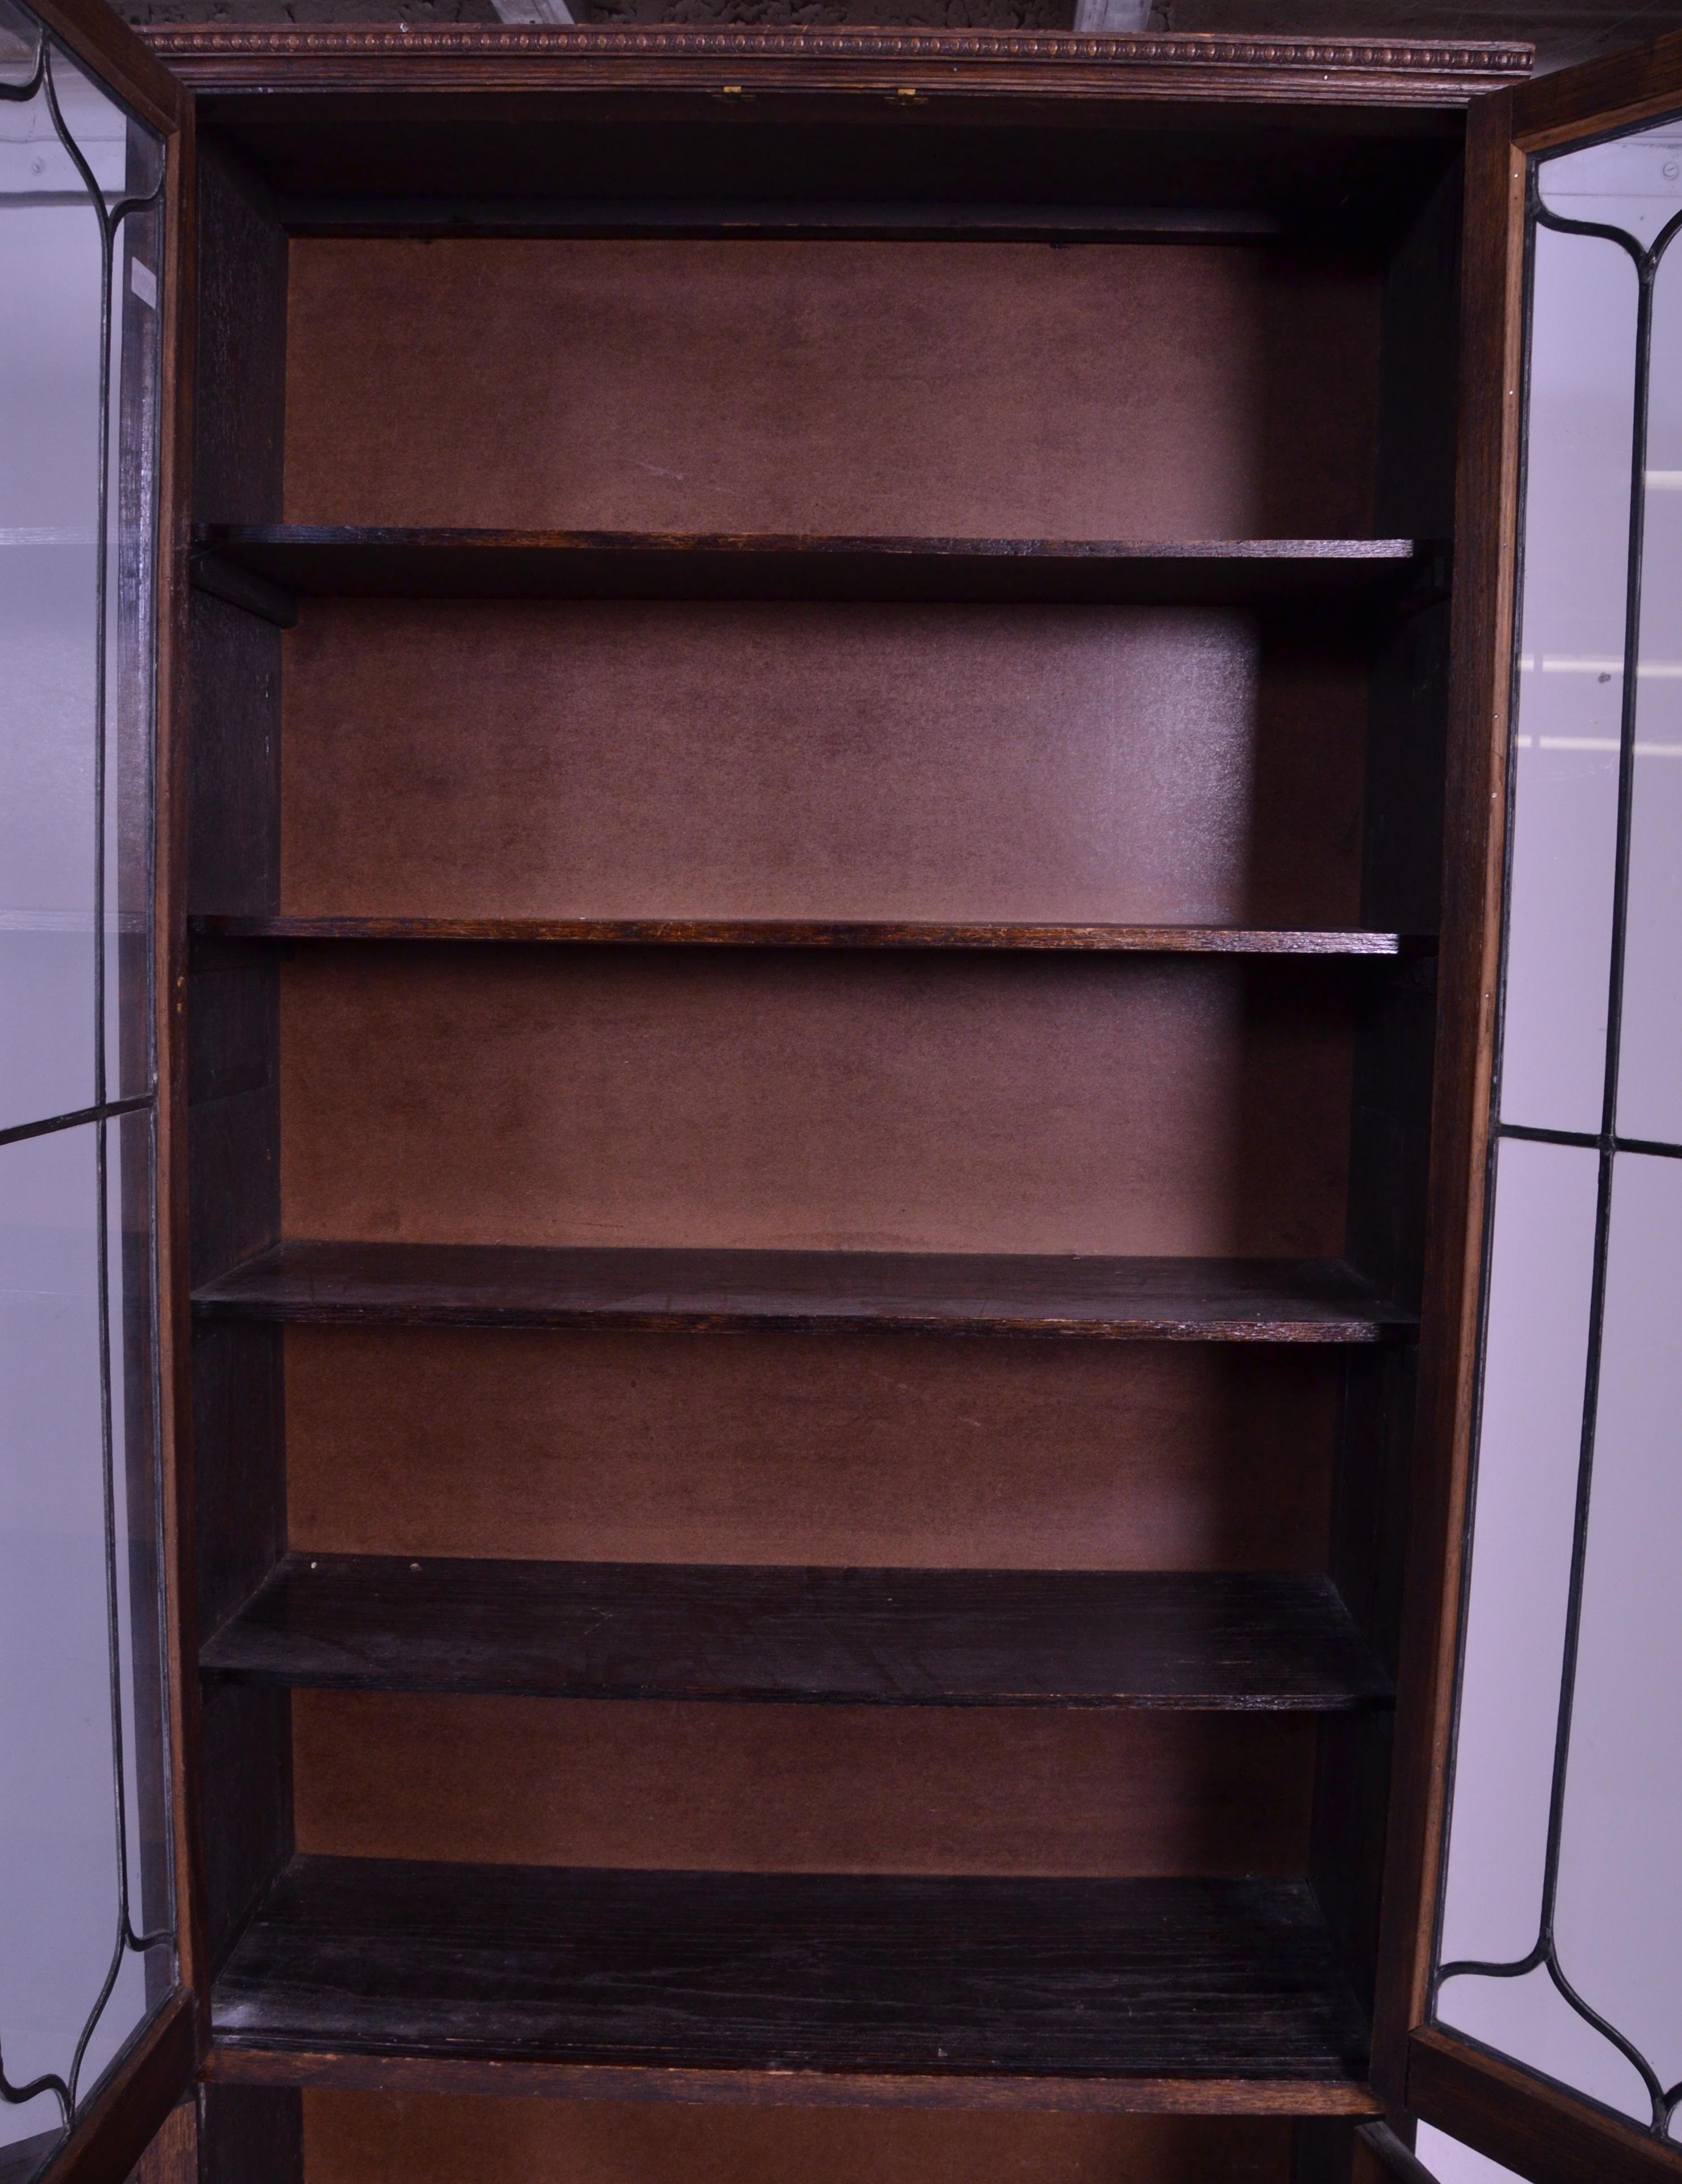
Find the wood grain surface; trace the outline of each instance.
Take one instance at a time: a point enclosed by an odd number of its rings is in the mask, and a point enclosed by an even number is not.
[[[1489,1128],[1501,957],[1512,670],[1516,623],[1523,301],[1525,163],[1512,144],[1512,109],[1505,93],[1473,110],[1468,128],[1456,535],[1461,567],[1454,609],[1446,779],[1442,936],[1421,1336],[1418,1429],[1411,1463],[1411,1499],[1395,1778],[1389,1825],[1374,2038],[1374,2079],[1395,2106],[1406,2105],[1409,2034],[1427,2015],[1445,1835],[1482,1305]]]
[[[147,42],[114,9],[97,4],[97,0],[46,0],[31,13],[83,64],[95,81],[120,99],[158,131],[167,136],[190,125],[190,103],[172,70],[159,62]],[[25,72],[14,59],[9,81],[19,82]]]
[[[195,2099],[190,2092],[168,2114],[131,2173],[127,2184],[197,2184],[198,2175],[198,2139]]]
[[[195,193],[197,320],[192,393],[192,512],[199,517],[275,520],[282,505],[287,240],[260,185],[212,142],[203,142]],[[279,906],[281,647],[276,630],[181,582],[177,604],[188,621],[190,721],[185,738],[185,883],[179,908],[262,913]],[[187,981],[175,1032],[191,1101],[186,1128],[193,1279],[220,1273],[280,1236],[278,967],[201,946],[182,952]],[[182,1603],[192,1621],[180,1640],[186,1659],[270,1561],[284,1529],[285,1463],[280,1346],[272,1331],[198,1326],[193,1332],[190,1414],[175,1436],[192,1465],[194,1580]],[[196,1745],[181,1812],[192,1828],[202,1953],[196,1977],[202,2029],[207,2029],[209,1974],[292,1848],[287,1695],[231,1686],[207,1696],[194,1676]],[[297,2184],[295,2164],[281,2163],[272,2184]]]
[[[482,238],[599,239],[794,240],[1072,243],[1225,242],[1252,243],[1281,236],[1284,224],[1270,210],[1023,203],[966,206],[932,200],[921,203],[746,201],[731,198],[515,199],[471,194],[312,194],[286,205],[292,231],[302,237],[398,240],[433,234]]]
[[[1540,2184],[1673,2184],[1682,2170],[1682,2152],[1619,2116],[1435,2025],[1416,2027],[1408,2043],[1407,2087],[1410,2106],[1490,2160]]]
[[[1332,1711],[1389,1697],[1390,1686],[1328,1578],[1312,1574],[804,1568],[350,1557],[292,1553],[200,1649],[204,1670],[287,1685],[347,1690],[480,1692],[615,1699],[698,1699],[898,1705],[1105,1705],[1229,1709]]]
[[[1006,2075],[1358,2080],[1364,2060],[1364,2026],[1332,1959],[1306,1884],[1234,1881],[924,1880],[885,1876],[683,1875],[298,1858],[282,1876],[222,1970],[212,2003],[218,2042],[263,2047],[332,2046],[672,2067],[916,2072],[944,2078]]]
[[[1412,1323],[1339,1262],[794,1252],[577,1250],[288,1242],[198,1290],[195,1306],[204,1317],[298,1321],[343,1325],[386,1323],[582,1327],[662,1331],[753,1330],[1016,1334],[1153,1340],[1362,1343],[1403,1336]]]
[[[198,2176],[202,2184],[225,2178],[236,2184],[304,2184],[304,2156],[302,2096],[296,2088],[201,2085],[199,2088]]]
[[[986,950],[1161,954],[1235,954],[1393,957],[1403,952],[1403,935],[1360,930],[1257,929],[1231,927],[783,921],[467,919],[403,916],[209,916],[192,921],[198,938],[237,939],[471,942],[561,945]]]
[[[161,1997],[150,2017],[81,2105],[70,2132],[32,2134],[25,2142],[41,2165],[14,2164],[9,2184],[125,2184],[192,2082],[197,2056],[194,1997],[178,1986]]]
[[[1649,42],[1625,39],[1623,51],[1602,52],[1592,60],[1540,82],[1516,88],[1511,110],[1512,137],[1527,153],[1664,118],[1682,108],[1682,34],[1661,14],[1643,17],[1644,29],[1668,32]]]
[[[874,2109],[980,2112],[987,2114],[1115,2114],[1231,2118],[1366,2117],[1384,2112],[1380,2103],[1360,2077],[1069,2076],[996,2073],[947,2077],[927,2074],[599,2064],[452,2052],[448,2056],[317,2045],[211,2044],[200,2067],[205,2082],[266,2089],[332,2088],[376,2092],[671,2104],[689,2108],[749,2104],[757,2109]]]
[[[1178,36],[928,29],[902,26],[738,26],[366,25],[264,27],[161,25],[148,27],[144,40],[193,88],[284,93],[354,86],[364,94],[391,88],[490,91],[688,86],[717,94],[737,79],[740,92],[843,88],[861,92],[1062,92],[1068,103],[1099,98],[1449,107],[1529,73],[1533,48],[1512,37],[1429,36],[1421,24],[1400,36],[1351,36],[1341,21],[1328,36],[1275,31],[1258,36],[1222,25],[1211,34]]]
[[[1189,542],[1023,537],[932,538],[925,536],[645,532],[495,528],[203,526],[194,534],[199,553],[208,562],[250,572],[287,594],[307,598],[849,600],[1229,604],[1306,599],[1384,601],[1427,582],[1428,548],[1411,538],[1271,537]]]
[[[799,2176],[833,2184],[972,2184],[982,2176],[1010,2179],[1010,2184],[1089,2184],[1124,2177],[1129,2184],[1289,2184],[1290,2124],[1275,2120],[946,2113],[938,2115],[859,2109],[774,2109],[585,2102],[483,2101],[433,2095],[370,2096],[319,2088],[304,2095],[309,2184],[479,2184],[487,2174],[518,2176],[529,2184],[667,2184],[679,2175],[689,2184],[784,2184]]]

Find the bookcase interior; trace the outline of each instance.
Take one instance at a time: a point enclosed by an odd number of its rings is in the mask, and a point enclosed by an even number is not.
[[[945,127],[814,99],[799,128],[675,97],[568,112],[506,94],[420,117],[402,99],[203,101],[190,866],[194,1368],[207,1887],[218,1984],[211,2184],[736,2180],[1311,2184],[1335,2174],[1366,2087],[1431,1070],[1454,437],[1456,140],[1442,114],[1160,106],[1120,130],[1014,106]],[[546,1983],[589,1889],[596,1926],[564,2008]]]

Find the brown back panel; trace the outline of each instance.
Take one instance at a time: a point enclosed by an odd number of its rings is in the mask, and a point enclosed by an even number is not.
[[[286,506],[291,522],[1159,538],[1361,534],[1371,522],[1378,297],[1374,279],[1249,248],[755,242],[313,240],[292,244]]]
[[[1263,1714],[583,1702],[300,1691],[294,1697],[294,1818],[299,1851],[349,1856],[706,1870],[1157,1875],[1300,1875],[1306,1868],[1316,1727],[1311,1717]]]
[[[1336,1254],[1343,1240],[1351,1033],[1350,994],[1337,966],[1263,961],[454,947],[419,950],[396,945],[304,950],[282,977],[282,1200],[287,1234],[321,1239],[1117,1253]]]
[[[287,649],[281,903],[293,915],[947,919],[1349,924],[1358,918],[1365,662],[1336,629],[1270,627],[1238,611],[1102,608],[638,604],[415,604],[311,602]]]
[[[292,1546],[323,1552],[833,1565],[1240,1570],[1324,1567],[1336,1401],[1336,1362],[1289,1348],[786,1337],[697,1337],[439,1329],[387,1331],[290,1328],[286,1334],[289,1525]]]
[[[522,2184],[1288,2184],[1292,2126],[1280,2120],[1052,2114],[737,2107],[380,2095],[322,2089],[304,2094],[305,2184],[481,2184],[489,2177],[520,2178]]]

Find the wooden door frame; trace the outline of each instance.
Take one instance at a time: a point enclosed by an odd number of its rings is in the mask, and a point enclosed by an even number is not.
[[[167,138],[187,125],[192,96],[149,51],[142,40],[102,0],[24,0],[24,4],[95,76],[132,111]]]
[[[1441,1879],[1464,1580],[1487,1227],[1486,1184],[1499,988],[1516,616],[1526,298],[1526,191],[1530,157],[1578,140],[1592,140],[1682,108],[1682,32],[1652,44],[1476,100],[1468,109],[1462,291],[1462,404],[1437,1079],[1434,1117],[1428,1288],[1422,1319],[1420,1401],[1374,2041],[1373,2081],[1384,2096],[1540,2184],[1679,2184],[1682,2148],[1669,2147],[1614,2114],[1429,2022],[1429,1987]]]

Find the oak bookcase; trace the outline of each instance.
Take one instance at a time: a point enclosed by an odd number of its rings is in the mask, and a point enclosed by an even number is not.
[[[1349,2177],[1356,2126],[1386,2106],[1370,2075],[1427,1207],[1456,554],[1463,108],[1525,64],[1508,50],[871,34],[531,33],[177,31],[152,43],[195,93],[197,300],[182,930],[191,1232],[200,1949],[209,1974],[206,2184],[693,2183],[1288,2184]]]

